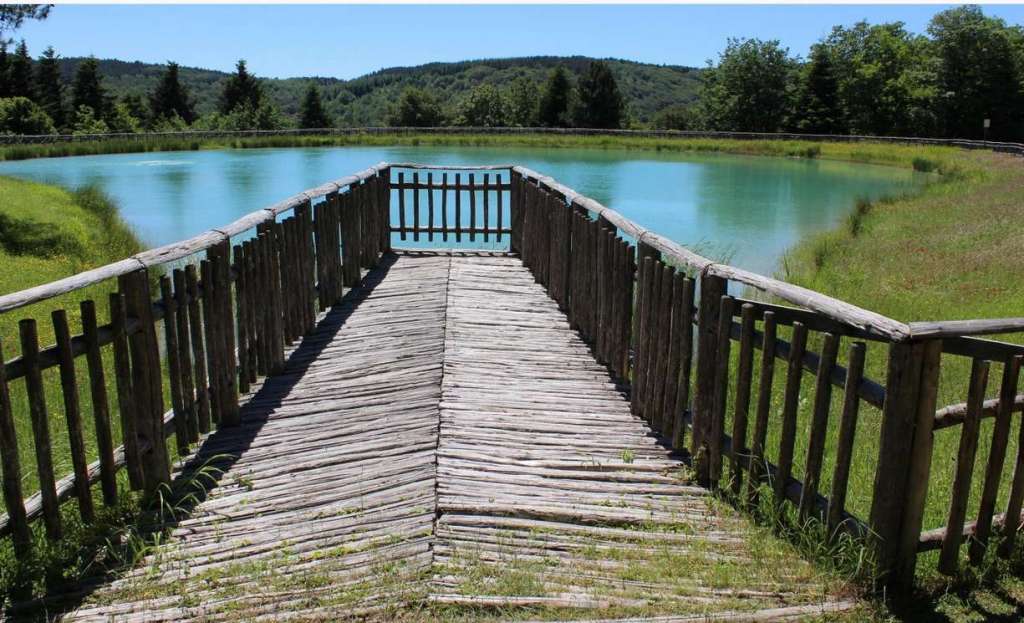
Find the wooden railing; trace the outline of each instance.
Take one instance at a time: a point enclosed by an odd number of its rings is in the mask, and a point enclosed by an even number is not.
[[[21,322],[21,355],[0,365],[0,451],[7,516],[0,518],[0,535],[10,535],[20,555],[30,549],[29,521],[42,517],[49,538],[61,538],[59,504],[74,498],[85,521],[93,518],[91,486],[100,484],[102,504],[116,503],[118,470],[125,467],[130,487],[152,492],[170,480],[170,455],[184,455],[210,428],[239,424],[239,396],[282,368],[286,345],[298,339],[395,244],[504,248],[518,254],[614,376],[629,389],[631,406],[672,448],[689,452],[701,484],[732,492],[742,504],[753,504],[766,483],[774,500],[825,524],[831,536],[843,531],[868,540],[891,586],[912,584],[918,552],[941,548],[940,570],[954,573],[966,538],[972,562],[979,561],[994,530],[1002,532],[1001,554],[1008,553],[1019,525],[1024,487],[1024,444],[1020,445],[1011,478],[1005,468],[1012,414],[1024,408],[1016,388],[1024,347],[976,336],[1024,331],[1024,318],[906,324],[797,286],[711,261],[544,176],[519,166],[449,167],[383,163],[361,173],[303,193],[216,230],[66,279],[0,297],[0,314],[115,278],[119,291],[109,297],[109,322],[100,326],[94,301],[81,301],[82,333],[72,336],[63,310],[52,314],[57,344],[40,349],[34,319]],[[937,432],[958,425],[962,433],[957,461],[945,527],[921,531]],[[58,480],[53,468],[44,369],[58,368],[74,472]],[[24,378],[41,490],[25,497],[9,388]],[[994,418],[979,511],[969,521],[966,512],[981,419]],[[961,380],[967,401],[937,409],[939,372],[949,359],[970,359],[972,371]],[[98,461],[87,464],[75,362],[86,359]],[[869,512],[858,517],[846,507],[855,468],[874,477],[854,482],[855,492],[870,488]],[[868,378],[869,344],[885,349],[886,373],[882,383]],[[1003,370],[998,397],[986,398],[988,372],[993,362]],[[1012,478],[1003,513],[994,512],[1000,485]],[[800,410],[806,375],[813,376],[808,414]],[[864,466],[862,445],[877,446],[877,459]],[[868,414],[878,428],[862,425]]]
[[[1024,484],[1024,443],[1019,444],[1012,476],[1005,467],[1012,414],[1024,408],[1017,386],[1024,345],[976,338],[977,335],[1024,332],[1024,318],[967,321],[903,323],[806,289],[706,259],[547,177],[521,167],[512,168],[512,247],[594,346],[595,355],[631,387],[632,407],[676,449],[690,451],[698,480],[706,486],[730,490],[745,504],[753,504],[763,483],[768,483],[776,502],[792,503],[800,518],[817,517],[834,537],[841,530],[867,540],[889,585],[902,589],[912,585],[918,553],[941,547],[940,571],[955,573],[963,540],[970,539],[970,561],[980,562],[994,529],[1001,531],[1000,555],[1009,555],[1020,523]],[[956,461],[956,479],[947,498],[950,509],[945,527],[921,532],[933,462],[934,434],[962,424],[960,446]],[[871,483],[855,483],[861,491],[870,486],[870,509],[866,517],[856,517],[845,507],[858,444],[878,447]],[[965,521],[981,418],[995,417],[979,508],[974,521]],[[956,379],[966,388],[967,402],[937,409],[940,368],[958,369],[953,358],[971,359],[971,378]],[[869,342],[885,348],[886,374],[881,384],[865,376]],[[866,439],[858,421],[862,404],[878,410],[875,439]],[[806,434],[800,434],[803,376],[814,376]],[[992,362],[1003,368],[998,397],[985,400],[986,374]],[[994,514],[999,488],[1010,478],[1004,514]],[[821,486],[827,447],[832,467],[828,491]],[[795,472],[797,440],[804,446],[802,473]],[[770,424],[779,428],[774,448],[767,445]],[[776,359],[786,364],[776,373]]]
[[[227,226],[53,283],[0,297],[0,312],[10,313],[25,306],[117,278],[117,291],[109,296],[109,323],[98,326],[96,301],[81,300],[82,334],[71,336],[64,309],[52,313],[57,344],[39,349],[36,320],[29,318],[20,321],[21,355],[0,365],[0,455],[7,515],[0,519],[0,536],[10,535],[17,555],[27,555],[32,542],[28,523],[41,516],[49,539],[62,538],[61,503],[75,498],[83,521],[90,522],[96,517],[90,485],[101,483],[103,504],[117,503],[117,472],[125,467],[131,488],[152,492],[171,481],[169,435],[179,456],[187,455],[192,445],[213,428],[239,424],[239,398],[262,377],[278,372],[283,367],[285,348],[314,326],[318,313],[336,303],[388,249],[388,167],[381,165],[308,191],[248,215]],[[43,372],[59,367],[73,473],[59,479],[54,474],[50,418]],[[31,419],[39,492],[25,497],[10,390],[17,379],[24,379]],[[88,464],[76,369],[81,356],[86,362],[98,461]],[[111,426],[115,406],[120,426]],[[165,389],[172,408],[166,413]],[[113,434],[120,427],[120,446]]]

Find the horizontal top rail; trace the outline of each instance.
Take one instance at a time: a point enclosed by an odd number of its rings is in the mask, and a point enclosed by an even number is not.
[[[509,164],[475,165],[439,165],[405,162],[407,163],[388,163],[388,166],[393,169],[435,170],[458,171],[475,171],[480,170],[484,171],[499,170],[511,170],[516,166]]]
[[[315,198],[322,197],[375,176],[388,165],[383,162],[362,171],[296,194],[275,204],[252,212],[223,227],[211,229],[188,239],[148,250],[119,261],[82,272],[69,277],[16,292],[0,296],[0,314],[145,268],[165,264],[200,252],[257,226],[310,201]]]
[[[955,337],[977,335],[989,335],[1024,331],[1024,318],[983,319],[913,322],[909,323],[912,336],[916,338],[934,338]]]

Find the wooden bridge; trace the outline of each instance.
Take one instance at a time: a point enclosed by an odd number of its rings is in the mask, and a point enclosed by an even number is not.
[[[150,516],[148,555],[138,564],[10,607],[9,614],[55,610],[74,620],[331,620],[350,616],[389,619],[541,618],[546,619],[787,620],[850,609],[849,592],[736,510],[768,504],[800,518],[816,517],[829,537],[864,541],[893,587],[910,585],[919,551],[941,548],[940,570],[956,571],[965,539],[974,563],[997,531],[1002,554],[1011,550],[1024,496],[1024,453],[1004,478],[1011,417],[1024,403],[1016,388],[1024,347],[973,335],[1021,331],[1022,319],[905,324],[801,288],[703,258],[553,181],[522,167],[435,167],[385,163],[253,213],[226,227],[52,284],[0,297],[3,313],[117,278],[108,324],[98,325],[93,301],[81,301],[82,334],[72,335],[63,310],[53,313],[57,344],[39,349],[35,319],[21,321],[22,354],[0,366],[0,450],[7,513],[0,526],[18,557],[29,557],[40,539],[61,540],[70,500],[86,523],[131,487],[163,501]],[[946,529],[923,526],[934,433],[963,424]],[[56,479],[44,374],[59,372],[73,474]],[[943,354],[973,360],[966,402],[936,409]],[[26,496],[12,393],[23,379],[39,491]],[[982,418],[994,419],[977,517],[967,522],[967,504]],[[886,383],[867,378],[867,341],[885,343]],[[851,478],[862,489],[873,480],[864,518],[847,503]],[[998,398],[984,400],[990,360],[1004,368]],[[878,448],[865,461],[854,443]],[[787,362],[776,382],[775,359]]]

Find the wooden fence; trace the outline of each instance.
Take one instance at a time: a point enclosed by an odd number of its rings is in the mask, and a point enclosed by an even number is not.
[[[364,127],[288,129],[282,130],[194,130],[136,133],[18,135],[0,135],[0,145],[43,144],[120,140],[124,141],[234,139],[269,137],[386,135],[454,134],[527,135],[616,136],[630,138],[694,138],[742,140],[786,140],[848,142],[878,142],[895,144],[949,146],[964,149],[981,149],[1024,156],[1024,143],[989,141],[969,139],[860,135],[842,135],[795,133],[769,133],[714,131],[644,130],[577,128],[525,127],[467,127],[463,126],[407,127],[368,126]]]
[[[512,247],[593,346],[595,355],[631,387],[632,407],[676,449],[690,451],[699,481],[705,486],[726,488],[751,505],[765,482],[778,502],[791,503],[801,518],[816,517],[833,536],[840,530],[868,540],[890,587],[905,589],[913,583],[918,553],[941,548],[940,571],[955,573],[964,541],[968,541],[971,563],[979,563],[995,530],[1001,534],[1000,555],[1009,555],[1020,524],[1024,485],[1024,443],[1019,444],[1012,470],[1006,465],[1012,414],[1024,410],[1024,396],[1016,392],[1024,346],[977,336],[1024,331],[1024,318],[939,322],[902,323],[809,290],[701,257],[545,176],[521,167],[512,168]],[[937,431],[955,426],[961,429],[955,481],[947,496],[949,511],[945,527],[921,532]],[[855,444],[867,442],[878,447],[868,517],[855,517],[846,509]],[[971,359],[971,378],[961,378],[967,402],[937,408],[940,368],[950,357]],[[981,419],[994,417],[978,512],[970,522],[966,515]],[[802,474],[794,471],[800,402],[806,373],[814,376]],[[883,383],[864,375],[868,344],[885,349],[887,372]],[[857,439],[858,419],[862,403],[879,410],[877,440]],[[1002,370],[997,396],[986,400],[987,373],[993,362]],[[826,446],[834,448],[828,491],[821,487]],[[1008,477],[1010,485],[1003,514],[995,513],[999,488]],[[769,423],[779,412],[777,447],[767,448]],[[772,402],[776,374],[783,382],[781,406]],[[776,373],[776,360],[786,365]]]
[[[211,428],[239,423],[239,396],[282,368],[286,345],[298,339],[389,250],[403,241],[437,246],[501,244],[518,254],[604,364],[630,391],[631,408],[674,448],[689,451],[700,483],[736,493],[744,503],[755,503],[761,483],[769,483],[773,498],[825,523],[831,535],[840,530],[868,539],[892,587],[910,586],[919,552],[941,548],[940,570],[954,573],[964,541],[976,563],[996,531],[1002,536],[1001,554],[1008,554],[1019,526],[1024,488],[1024,444],[1020,444],[1012,472],[1006,468],[1011,419],[1024,405],[1017,384],[1024,347],[977,336],[1024,331],[1024,318],[907,324],[781,281],[710,261],[546,177],[519,166],[449,167],[382,163],[359,174],[305,192],[218,229],[65,279],[0,297],[0,314],[116,277],[119,290],[106,301],[110,322],[99,325],[96,301],[81,301],[82,334],[72,335],[63,309],[52,314],[57,344],[41,348],[34,319],[20,322],[21,354],[0,366],[0,455],[7,515],[0,518],[0,535],[9,535],[19,555],[31,548],[29,522],[41,517],[49,539],[61,538],[60,503],[74,498],[84,521],[94,519],[92,486],[98,484],[104,505],[117,502],[116,472],[125,467],[130,487],[152,492],[169,481],[172,451],[182,455]],[[946,527],[921,531],[936,432],[957,426],[961,435]],[[9,389],[22,379],[29,406],[40,491],[24,496]],[[58,368],[74,472],[58,479],[53,467],[46,389],[41,373]],[[856,444],[867,442],[878,447],[869,515],[857,518],[845,508]],[[965,403],[937,408],[939,374],[945,357],[971,359]],[[965,512],[984,418],[993,418],[979,512],[969,519]],[[866,377],[867,345],[884,349],[889,366],[883,383]],[[814,376],[809,432],[802,434],[797,424],[805,375]],[[857,438],[861,405],[879,410],[876,439]],[[81,413],[76,367],[84,356],[93,414]],[[91,416],[99,460],[88,464],[82,425]],[[1002,373],[997,395],[988,399],[988,378],[993,362]],[[828,491],[822,486],[827,442],[834,448]],[[1003,514],[995,512],[1000,484],[1012,479]],[[805,447],[801,473],[795,473],[797,440]],[[780,406],[771,390],[777,375],[784,387]],[[770,423],[780,429],[776,445],[768,447]]]

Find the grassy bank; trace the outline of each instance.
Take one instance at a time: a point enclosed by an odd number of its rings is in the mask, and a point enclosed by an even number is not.
[[[913,196],[859,204],[844,227],[804,240],[787,257],[781,270],[781,278],[904,321],[1022,316],[1024,282],[1020,278],[1020,252],[1024,247],[1024,207],[1020,200],[1024,186],[1024,163],[1020,158],[983,152],[958,152],[956,175],[948,175]],[[935,574],[936,553],[922,554],[917,575],[932,599],[918,600],[909,605],[914,616],[933,614],[957,620],[980,620],[991,616],[1020,617],[1024,586],[1020,580],[1020,547],[1013,562],[992,561],[951,581]],[[945,524],[961,427],[937,430],[924,529]],[[965,400],[970,362],[966,357],[944,356],[938,397],[940,406]],[[851,482],[871,483],[871,468],[877,455],[877,410],[870,410],[859,424],[857,458],[865,466]],[[991,439],[992,419],[983,422],[967,518],[976,516]],[[1004,510],[1017,451],[1018,418],[1014,418],[997,511]],[[869,345],[868,374],[878,380],[885,379],[885,349]],[[997,396],[1002,365],[991,366],[987,396]],[[863,513],[870,501],[863,495],[855,495],[850,503]],[[1020,343],[1024,336],[1016,334],[996,338]],[[978,588],[980,579],[990,580],[983,588]]]
[[[58,279],[135,254],[142,247],[120,216],[115,205],[99,191],[90,188],[68,191],[54,186],[0,177],[0,266],[0,292],[12,292]],[[126,507],[102,508],[100,523],[87,527],[77,520],[77,504],[72,502],[61,506],[66,539],[52,544],[43,537],[42,522],[34,523],[36,549],[32,560],[15,561],[8,538],[0,542],[0,596],[15,584],[31,584],[39,592],[44,584],[73,576],[93,562],[85,555],[86,545],[95,541],[103,531]],[[100,324],[108,322],[107,294],[115,289],[115,283],[104,283],[0,315],[0,336],[4,359],[9,360],[21,353],[18,322],[24,318],[35,318],[42,347],[55,342],[51,313],[55,309],[66,309],[72,333],[81,333],[79,302],[87,298],[95,301]],[[23,491],[26,496],[39,489],[34,445],[24,380],[19,378],[9,384],[18,442]],[[44,372],[54,470],[58,479],[72,472],[66,419],[61,398],[61,385],[56,368]],[[86,446],[90,461],[97,459],[92,404],[85,361],[81,358],[75,361]],[[121,439],[112,374],[106,375],[116,444]],[[112,369],[111,361],[105,361],[108,370]]]

